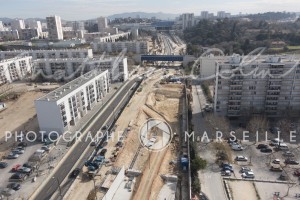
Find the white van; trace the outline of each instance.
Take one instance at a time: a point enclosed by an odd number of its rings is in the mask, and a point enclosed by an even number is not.
[[[271,139],[270,145],[273,146],[280,145],[278,144],[283,142],[283,140],[278,139],[280,138],[276,138],[272,140]]]
[[[275,146],[281,150],[289,150],[289,149],[286,143],[283,143],[281,142],[277,145]]]

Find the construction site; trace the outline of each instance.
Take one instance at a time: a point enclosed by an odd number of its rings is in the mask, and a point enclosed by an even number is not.
[[[143,199],[163,199],[175,198],[175,194],[181,196],[177,179],[180,179],[181,168],[178,161],[181,154],[179,139],[175,134],[180,132],[180,121],[182,113],[183,84],[177,83],[166,83],[162,81],[164,70],[155,70],[145,79],[118,119],[114,127],[114,132],[104,147],[106,151],[104,163],[97,172],[90,175],[88,167],[84,167],[81,173],[74,182],[65,196],[66,199],[97,199],[115,199],[134,199],[138,200]],[[156,152],[150,151],[141,144],[139,138],[140,129],[148,119],[157,119],[165,122],[169,124],[172,130],[173,138],[170,144],[165,149]],[[169,70],[168,75],[174,75],[177,71]]]

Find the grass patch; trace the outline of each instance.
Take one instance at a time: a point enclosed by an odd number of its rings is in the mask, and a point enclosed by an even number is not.
[[[210,91],[209,86],[210,85],[206,82],[205,82],[201,84],[202,89],[204,93],[207,98],[208,102],[213,103],[213,98]]]

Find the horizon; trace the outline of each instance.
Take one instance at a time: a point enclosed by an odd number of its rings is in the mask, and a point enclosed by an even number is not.
[[[244,0],[237,2],[230,0],[220,1],[222,0],[203,0],[199,1],[193,0],[189,0],[182,2],[178,0],[175,1],[167,0],[160,2],[156,0],[150,2],[143,0],[116,0],[112,1],[102,0],[88,0],[84,1],[80,0],[46,0],[42,2],[35,0],[14,0],[16,1],[6,3],[0,7],[1,18],[21,18],[25,19],[30,18],[46,18],[47,16],[56,15],[60,16],[63,20],[84,20],[93,19],[102,16],[106,17],[117,14],[121,14],[134,12],[155,13],[173,14],[192,13],[196,16],[200,15],[201,11],[208,11],[215,14],[219,11],[224,11],[229,12],[234,15],[241,13],[244,14],[253,14],[269,12],[300,12],[294,9],[300,6],[300,2],[297,0],[290,0],[283,2],[279,0],[257,0],[249,2]],[[161,10],[162,7],[168,7],[168,10]],[[269,8],[271,4],[273,8]],[[140,11],[136,11],[137,7]],[[13,10],[17,12],[10,12]]]

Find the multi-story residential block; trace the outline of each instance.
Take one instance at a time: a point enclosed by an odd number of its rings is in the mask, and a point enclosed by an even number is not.
[[[76,38],[81,39],[85,38],[84,37],[84,34],[87,32],[84,30],[76,30],[78,31],[72,30],[74,31],[63,31],[64,39],[68,39],[67,40]]]
[[[4,26],[1,20],[0,22],[0,31],[4,31]]]
[[[11,24],[11,29],[14,30],[18,30],[25,29],[25,23],[23,19],[16,19],[12,21]]]
[[[98,30],[99,32],[103,32],[104,29],[108,28],[107,18],[105,17],[99,17],[98,19],[97,17]]]
[[[33,38],[38,38],[40,37],[42,32],[39,32],[37,28],[25,28],[27,29],[22,29],[19,31],[20,37],[20,39],[25,40],[29,40]]]
[[[94,105],[101,103],[102,98],[109,92],[109,87],[110,83],[108,70],[102,71],[94,70],[79,77],[59,88],[40,98],[35,101],[35,105],[40,131],[44,131],[49,134],[50,132],[54,131],[59,134],[63,134],[64,132],[69,130],[72,126],[76,126],[79,121],[88,113],[96,106]]]
[[[46,18],[47,22],[47,26],[49,34],[49,39],[54,40],[63,40],[63,32],[62,28],[61,19],[59,16],[51,16]]]
[[[194,26],[194,14],[192,13],[185,13],[181,15],[182,21],[182,28],[183,30],[188,28],[192,28],[190,27]]]
[[[38,33],[41,34],[42,32],[42,25],[40,21],[38,21],[32,20],[28,22],[28,25],[30,29],[37,29]]]
[[[53,50],[24,50],[4,51],[0,51],[0,60],[2,59],[6,59],[15,57],[19,55],[27,55],[32,56],[33,60],[40,59],[49,59],[68,58],[93,58],[93,54],[92,49],[57,49]]]
[[[32,71],[32,57],[28,56],[26,57],[18,57],[11,59],[4,60],[0,61],[0,84],[10,83],[14,81],[22,79],[25,76]]]
[[[263,57],[249,63],[242,62],[242,58],[238,55],[233,55],[228,61],[220,62],[217,66],[217,75],[215,81],[215,89],[214,93],[215,99],[214,105],[216,112],[232,117],[260,114],[264,114],[271,117],[290,116],[299,116],[300,112],[300,64],[289,57],[269,56]]]
[[[217,18],[228,18],[232,15],[229,13],[224,12],[226,11],[218,11],[217,14]]]
[[[18,30],[8,30],[4,31],[0,31],[0,38],[3,40],[18,40],[19,38],[19,34]]]
[[[148,42],[146,41],[127,41],[125,42],[98,42],[97,44],[95,41],[92,45],[93,50],[96,52],[120,52],[126,49],[128,53],[129,52],[140,54],[145,54],[149,52]]]
[[[79,76],[95,69],[100,70],[109,70],[109,75],[111,81],[124,81],[128,79],[128,71],[127,58],[109,57],[111,58],[97,59],[96,58],[90,59],[79,58],[63,59],[40,59],[34,60],[35,74],[40,72],[46,77],[44,78],[50,77],[55,78],[52,76],[56,76],[58,71],[60,75],[62,75],[66,78],[71,78]]]
[[[84,34],[84,38],[88,41],[92,41],[94,40],[96,42],[114,42],[119,39],[123,37],[124,37],[128,38],[131,33],[129,32],[124,32],[116,34],[108,35],[102,32],[94,32],[92,33],[86,33]]]
[[[74,31],[78,31],[83,30],[81,31],[85,30],[84,26],[84,22],[80,21],[69,21],[71,22],[67,22],[66,24],[68,27],[72,27]]]

